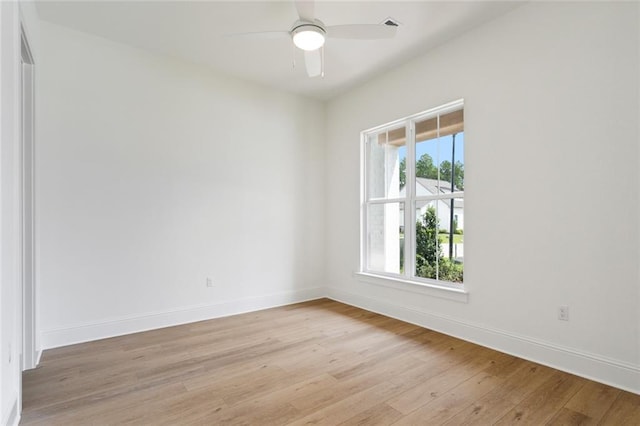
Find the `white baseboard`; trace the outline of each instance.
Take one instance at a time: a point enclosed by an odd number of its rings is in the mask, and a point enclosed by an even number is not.
[[[586,353],[573,349],[519,335],[502,330],[495,329],[445,316],[421,311],[394,304],[388,301],[352,293],[331,287],[327,289],[328,297],[334,300],[427,328],[544,365],[635,393],[640,395],[640,365],[635,365],[593,354]]]
[[[43,331],[41,336],[42,348],[47,349],[133,333],[199,321],[254,311],[321,298],[325,296],[324,288],[310,288],[305,289],[231,301],[214,304],[185,307],[169,311],[148,313],[120,318],[114,318],[99,322],[64,328]]]

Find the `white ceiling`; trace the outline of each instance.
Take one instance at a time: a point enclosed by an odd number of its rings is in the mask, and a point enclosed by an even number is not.
[[[378,74],[421,54],[437,45],[515,8],[523,3],[518,1],[438,1],[318,1],[315,8],[317,17],[327,25],[379,23],[390,16],[402,24],[394,39],[372,41],[328,39],[325,46],[325,77],[307,78],[300,50],[296,54],[297,68],[292,67],[294,53],[290,39],[256,39],[245,37],[226,37],[225,35],[242,32],[288,30],[297,18],[296,10],[292,1],[264,1],[252,2],[236,1],[73,1],[69,2],[43,1],[36,4],[41,19],[144,49],[206,65],[221,72],[280,89],[321,99],[328,99]]]

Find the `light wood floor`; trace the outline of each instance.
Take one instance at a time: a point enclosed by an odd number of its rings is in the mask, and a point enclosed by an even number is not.
[[[139,425],[243,424],[266,425],[337,424],[423,425],[450,424],[587,424],[640,425],[640,396],[609,387],[393,319],[328,300],[321,300],[45,351],[40,367],[24,374],[23,424],[72,425],[134,424]]]

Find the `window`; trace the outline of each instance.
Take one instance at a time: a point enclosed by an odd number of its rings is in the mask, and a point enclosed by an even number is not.
[[[463,101],[461,100],[419,114],[362,132],[363,173],[362,178],[362,272],[402,279],[424,284],[462,288],[464,264],[464,132]]]

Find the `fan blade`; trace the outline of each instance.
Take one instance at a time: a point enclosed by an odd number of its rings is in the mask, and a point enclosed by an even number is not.
[[[306,21],[313,22],[315,18],[315,0],[294,0],[295,5],[300,19]]]
[[[380,24],[356,24],[352,25],[339,25],[326,27],[327,37],[347,39],[380,39],[391,38],[395,36],[397,27]]]
[[[233,38],[251,38],[258,39],[256,38],[265,39],[276,39],[280,38],[289,37],[290,39],[290,31],[265,31],[263,32],[251,32],[241,33],[225,34],[224,37]]]
[[[304,51],[305,58],[305,62],[307,73],[309,77],[315,77],[321,75],[322,69],[322,62],[321,53],[320,48],[313,51]]]

